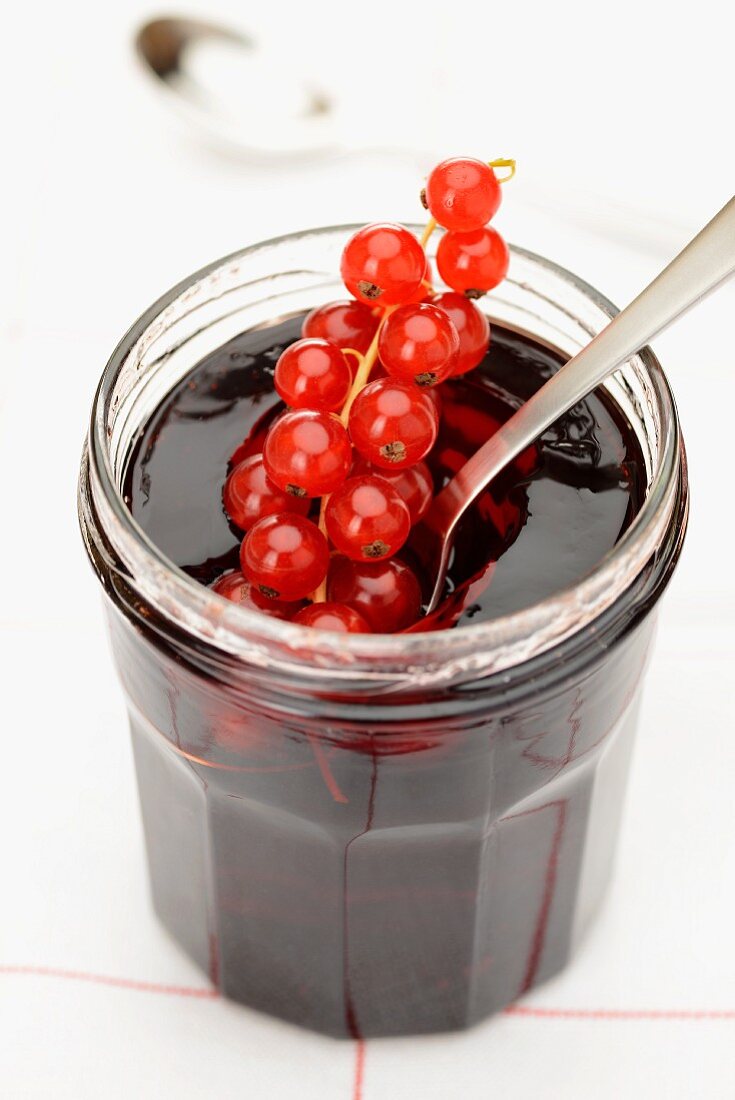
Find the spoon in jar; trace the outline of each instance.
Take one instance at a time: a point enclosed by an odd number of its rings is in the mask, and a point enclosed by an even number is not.
[[[605,378],[689,309],[735,272],[735,200],[734,196],[668,266],[582,350],[559,369],[466,463],[437,496],[421,524],[415,530],[412,540],[433,582],[426,615],[436,610],[443,593],[453,543],[461,518],[495,477],[559,418],[603,382]]]

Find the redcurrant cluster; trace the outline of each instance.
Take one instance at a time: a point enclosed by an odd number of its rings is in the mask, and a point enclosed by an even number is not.
[[[341,277],[354,299],[322,305],[305,317],[301,338],[282,352],[275,369],[274,386],[287,408],[271,425],[261,451],[238,462],[227,478],[222,496],[229,519],[245,533],[240,552],[241,571],[224,575],[213,586],[219,594],[244,605],[301,624],[334,631],[391,633],[410,627],[420,614],[420,586],[412,570],[396,556],[431,504],[434,488],[426,459],[437,439],[441,403],[436,387],[476,367],[485,356],[491,339],[487,317],[470,301],[496,286],[506,276],[509,250],[500,235],[486,224],[499,208],[502,186],[493,168],[514,163],[455,158],[437,165],[420,197],[432,216],[420,241],[403,226],[383,222],[363,227],[348,240],[341,258]],[[424,248],[437,223],[445,229],[437,250],[438,273],[450,290],[436,294]],[[320,497],[318,521],[313,502]]]

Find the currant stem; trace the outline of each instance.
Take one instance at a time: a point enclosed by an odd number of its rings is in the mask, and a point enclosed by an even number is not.
[[[356,349],[343,348],[343,354],[355,356],[358,366],[352,385],[340,414],[341,423],[347,428],[351,408],[355,399],[368,382],[372,369],[378,359],[378,347],[381,330],[386,319],[398,307],[394,305],[386,307],[374,336],[368,349],[363,357]],[[329,495],[321,499],[318,527],[327,538],[326,522],[325,518]],[[327,597],[327,583],[326,578],[310,597],[313,603],[325,602]],[[437,226],[435,218],[430,218],[424,230],[420,242],[423,249]],[[430,283],[423,283],[431,289]]]
[[[359,367],[363,360],[363,356],[360,352],[353,348],[349,347],[341,348],[343,355],[350,355],[354,357],[357,361]]]
[[[378,346],[380,333],[384,322],[398,306],[387,306],[383,312],[379,308],[373,309],[374,313],[383,313],[380,322],[369,347],[364,356],[354,348],[343,348],[343,354],[355,356],[358,365],[353,382],[339,416],[342,423],[347,429],[351,407],[355,399],[368,382],[373,367],[378,357]],[[508,169],[508,174],[497,179],[500,184],[510,181],[516,173],[516,161],[512,158],[498,158],[487,163],[491,169],[504,168]],[[438,224],[434,217],[429,217],[420,239],[421,248],[425,249]],[[318,527],[327,539],[326,520],[326,510],[329,500],[328,495],[321,499]],[[313,603],[325,602],[327,598],[327,582],[326,577],[310,597]],[[430,292],[434,291],[431,284],[425,279],[422,284]]]
[[[347,427],[350,411],[353,403],[358,394],[368,382],[370,374],[378,356],[378,345],[381,329],[387,317],[395,310],[396,306],[387,306],[369,347],[364,357],[353,351],[358,358],[358,368],[350,391],[340,414],[340,419],[345,427]]]
[[[498,182],[503,183],[508,182],[513,178],[516,173],[516,160],[512,158],[498,158],[487,163],[492,169],[499,168],[509,168],[509,174],[503,177],[498,177]]]
[[[319,530],[329,542],[326,525],[326,509],[330,498],[330,494],[321,498],[318,525]],[[320,584],[317,589],[312,592],[308,598],[314,603],[326,602],[327,598],[327,579],[325,575],[324,579]]]
[[[358,367],[349,393],[340,414],[340,421],[347,427],[350,411],[353,403],[358,394],[362,390],[369,380],[371,371],[377,360],[379,335],[386,318],[392,313],[396,306],[390,306],[385,309],[382,318],[366,354],[363,356],[354,349],[343,349],[343,353],[355,356],[358,362]],[[329,496],[325,496],[321,500],[318,527],[327,538],[325,517]],[[325,602],[327,597],[327,583],[325,579],[310,597],[313,603]]]
[[[423,248],[425,248],[438,223],[435,218],[431,217],[428,221],[421,237],[420,242]]]

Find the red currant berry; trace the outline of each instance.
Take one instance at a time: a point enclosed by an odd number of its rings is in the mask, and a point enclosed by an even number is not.
[[[306,518],[290,513],[280,513],[263,518],[254,525],[243,541],[240,551],[240,560],[243,573],[259,590],[261,594],[271,599],[291,601],[302,599],[318,587],[326,575],[329,563],[329,549],[326,539],[316,525]]]
[[[250,610],[258,611],[283,620],[291,620],[301,608],[301,602],[289,602],[266,598],[254,585],[253,586],[239,570],[234,570],[220,576],[212,585],[212,589],[221,596]]]
[[[223,489],[223,502],[227,514],[234,524],[242,530],[246,530],[266,515],[287,511],[297,512],[306,515],[310,503],[305,499],[299,499],[279,489],[267,476],[262,454],[256,454],[240,462],[228,476]]]
[[[347,477],[352,461],[352,451],[346,430],[337,418],[327,413],[300,409],[283,414],[272,426],[266,439],[263,458],[268,476],[278,487],[297,497],[319,497],[333,492]]]
[[[438,416],[430,398],[411,385],[388,378],[382,378],[367,385],[356,397],[350,413],[349,428],[353,443],[362,456],[379,467],[400,468],[411,466],[425,457],[435,443],[438,430]]]
[[[377,475],[392,485],[406,505],[409,511],[411,524],[415,525],[427,512],[433,497],[433,479],[427,464],[422,461],[413,466],[401,469],[391,469],[374,467],[371,463],[361,457],[353,464],[352,477],[371,475]]]
[[[447,313],[430,303],[404,305],[387,317],[380,331],[378,348],[381,361],[390,375],[404,382],[414,382],[423,388],[428,388],[449,377],[454,371],[460,351],[459,337]]]
[[[358,301],[350,300],[329,303],[315,309],[305,319],[302,326],[302,337],[326,339],[340,348],[353,348],[362,354],[366,353],[377,330],[379,321],[370,308]]]
[[[331,541],[340,552],[355,560],[372,560],[393,556],[404,544],[410,532],[411,525],[409,509],[395,488],[378,476],[361,476],[348,479],[329,499],[325,514],[327,532]]]
[[[293,621],[301,625],[327,631],[351,633],[371,633],[371,629],[365,618],[357,611],[346,605],[334,602],[324,602],[309,605],[296,614]]]
[[[374,633],[392,633],[400,631],[413,624],[419,616],[421,604],[421,595],[418,581],[409,567],[394,558],[379,562],[357,562],[337,555],[332,561],[328,581],[329,599],[351,606],[365,618]]]
[[[433,304],[447,313],[458,334],[460,345],[459,356],[452,375],[457,376],[467,373],[481,362],[488,350],[490,339],[490,326],[486,316],[466,298],[454,292],[446,292],[433,299]]]
[[[321,411],[334,411],[342,407],[349,391],[352,380],[352,372],[346,358],[337,346],[321,338],[309,338],[297,341],[284,350],[277,363],[274,377],[275,387],[282,400],[292,408],[308,408]]]
[[[447,232],[440,241],[437,252],[437,264],[442,280],[454,290],[471,298],[478,297],[497,286],[506,275],[509,264],[509,250],[503,238],[492,228],[487,227],[466,233]]]
[[[407,301],[417,290],[424,276],[426,260],[422,247],[416,237],[402,226],[389,223],[378,223],[363,227],[352,236],[345,246],[341,261],[341,274],[346,287],[359,301],[375,304],[377,300],[381,305],[399,304]]]
[[[451,158],[440,163],[432,171],[428,178],[425,191],[426,204],[431,214],[439,224],[452,231],[467,232],[482,228],[495,214],[501,202],[501,187],[493,170],[487,164],[473,158]]]
[[[423,279],[416,290],[403,304],[408,304],[419,303],[431,300],[433,277],[430,264],[427,258]],[[380,307],[380,298],[377,303]]]

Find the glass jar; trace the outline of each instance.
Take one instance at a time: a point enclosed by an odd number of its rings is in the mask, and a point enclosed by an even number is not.
[[[337,635],[312,631],[229,604],[179,571],[147,538],[124,504],[120,489],[131,447],[160,401],[197,362],[235,335],[341,296],[338,256],[351,226],[303,233],[253,246],[197,273],[164,296],[128,331],[108,363],[96,396],[80,479],[80,520],[87,551],[102,585],[113,651],[129,710],[155,909],[166,927],[227,997],[338,1037],[418,1033],[465,1027],[512,1001],[563,967],[604,893],[614,851],[631,745],[658,600],[679,556],[687,518],[686,465],[674,402],[658,362],[647,349],[605,383],[637,438],[646,469],[646,504],[618,543],[580,583],[518,613],[452,631],[391,636]],[[616,312],[609,302],[569,273],[528,252],[513,248],[509,278],[481,305],[499,322],[568,356],[589,341]]]

